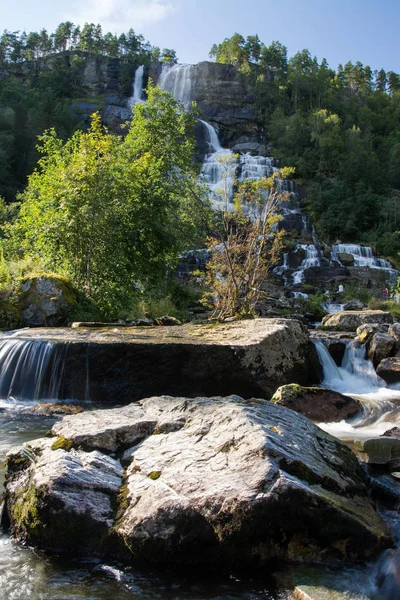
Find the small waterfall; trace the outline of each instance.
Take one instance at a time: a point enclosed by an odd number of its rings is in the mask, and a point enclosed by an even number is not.
[[[172,94],[176,100],[182,103],[187,108],[190,106],[191,100],[193,65],[177,64],[175,65],[164,65],[158,83],[162,89]]]
[[[129,106],[133,107],[135,104],[143,102],[143,86],[144,68],[143,64],[136,69],[134,78],[133,89],[133,95],[128,102]]]
[[[305,277],[304,271],[307,269],[320,266],[320,252],[314,244],[308,245],[304,244],[300,244],[296,246],[296,251],[302,249],[305,253],[305,258],[303,259],[299,269],[293,273],[293,285],[303,284]]]
[[[60,345],[50,341],[30,341],[12,338],[0,340],[0,401],[7,403],[18,401],[35,401],[47,399],[53,400],[58,398],[64,369],[66,348],[65,344]]]
[[[379,258],[375,256],[371,247],[367,246],[362,246],[354,244],[337,244],[332,246],[331,258],[341,264],[339,256],[340,253],[352,255],[354,259],[354,266],[359,267],[367,267],[375,269],[382,269],[390,271],[395,271],[390,263],[390,262],[385,259]]]
[[[345,440],[359,439],[379,436],[398,422],[400,394],[398,390],[387,388],[385,382],[378,377],[371,362],[365,358],[366,347],[354,342],[348,343],[341,367],[336,365],[322,341],[316,341],[315,345],[323,368],[324,378],[322,385],[328,388],[358,399],[361,403],[364,412],[352,422],[328,423],[318,424],[321,428],[335,436]]]
[[[207,141],[209,146],[210,153],[215,153],[221,151],[222,149],[216,129],[208,123],[200,119],[199,120],[202,124],[206,130],[207,137]]]
[[[344,304],[332,303],[330,303],[326,302],[322,304],[322,308],[329,314],[336,314],[334,313],[342,312],[344,308]]]
[[[239,159],[240,163],[240,170],[239,181],[243,181],[249,179],[256,181],[264,177],[271,176],[276,169],[273,165],[274,160],[270,157],[256,156],[247,153],[245,154],[241,154]]]

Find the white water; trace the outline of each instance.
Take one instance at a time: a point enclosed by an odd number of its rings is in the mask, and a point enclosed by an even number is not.
[[[305,256],[301,263],[299,269],[292,274],[293,281],[293,285],[297,285],[303,283],[305,279],[305,270],[314,267],[320,267],[320,252],[314,244],[309,245],[303,244],[298,244],[296,247],[296,251],[301,249],[305,251]]]
[[[191,102],[192,82],[192,77],[194,66],[185,64],[178,64],[176,65],[163,65],[162,71],[158,83],[162,89],[172,94],[176,100],[182,103],[187,108],[189,108]]]
[[[58,345],[54,342],[39,340],[23,340],[12,338],[0,339],[0,406],[6,406],[20,402],[35,402],[41,399],[57,399],[63,374],[66,345]]]
[[[354,342],[348,343],[341,367],[336,365],[325,346],[322,342],[316,342],[316,347],[323,369],[324,377],[323,386],[358,399],[363,405],[363,414],[350,422],[344,421],[337,423],[326,423],[318,424],[321,428],[335,436],[345,440],[367,438],[381,435],[387,430],[396,425],[399,419],[400,407],[400,391],[386,386],[385,382],[377,375],[371,362],[365,358],[365,347]]]
[[[354,244],[338,244],[332,246],[331,258],[336,261],[342,264],[338,256],[340,253],[344,253],[354,256],[354,266],[359,267],[367,267],[375,269],[381,269],[391,271],[395,271],[389,261],[375,256],[371,247],[367,246],[362,246]]]
[[[142,65],[136,69],[134,78],[133,89],[133,93],[132,97],[128,101],[129,106],[133,107],[136,104],[144,102],[143,97],[143,86],[144,70],[144,66]]]
[[[209,147],[210,153],[214,153],[218,152],[222,149],[216,129],[210,125],[210,124],[203,120],[199,119],[199,120],[203,125],[206,130],[207,140]]]

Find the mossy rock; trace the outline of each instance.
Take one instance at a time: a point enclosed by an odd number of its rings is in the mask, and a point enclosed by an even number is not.
[[[279,387],[270,401],[287,407],[306,416],[316,422],[336,422],[354,417],[361,409],[361,407],[357,400],[341,394],[330,389],[318,387],[304,387],[297,384],[290,384]]]
[[[19,306],[21,310],[21,315],[22,325],[34,327],[39,326],[59,326],[67,324],[71,310],[75,307],[77,300],[75,291],[69,279],[60,275],[54,274],[41,273],[36,275],[26,277],[21,281],[20,291]]]

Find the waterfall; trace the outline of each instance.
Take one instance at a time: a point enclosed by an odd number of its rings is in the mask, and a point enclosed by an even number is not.
[[[382,269],[390,271],[395,271],[389,261],[375,256],[371,247],[367,246],[362,246],[354,244],[337,244],[332,246],[331,258],[341,264],[339,256],[340,253],[352,255],[354,259],[354,266],[359,267],[367,267],[375,269]]]
[[[210,153],[214,153],[219,152],[222,148],[218,136],[216,129],[209,124],[205,121],[199,119],[200,122],[204,127],[206,131],[208,146],[209,144]]]
[[[385,383],[376,373],[371,361],[366,358],[366,347],[356,342],[351,342],[347,344],[341,368],[337,366],[322,342],[317,342],[316,347],[323,367],[324,375],[323,385],[339,392],[357,395],[370,393],[386,387]]]
[[[133,107],[135,104],[143,102],[143,86],[144,68],[143,64],[136,69],[134,78],[133,89],[133,95],[128,102],[129,106]]]
[[[172,94],[176,100],[182,103],[187,109],[191,102],[192,80],[193,65],[177,64],[175,65],[163,65],[162,72],[158,83],[162,89]]]
[[[305,278],[304,271],[307,269],[320,266],[320,252],[314,244],[309,245],[303,244],[298,244],[296,247],[296,251],[301,249],[305,251],[305,256],[301,263],[300,268],[292,274],[293,280],[293,285],[297,285],[303,283]]]
[[[58,398],[63,373],[66,348],[65,344],[60,345],[50,341],[34,340],[26,340],[11,338],[0,340],[0,402],[10,403],[16,401],[34,401],[48,399],[54,400]]]

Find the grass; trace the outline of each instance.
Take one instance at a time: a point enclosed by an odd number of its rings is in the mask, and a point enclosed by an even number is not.
[[[390,300],[386,301],[381,300],[373,298],[369,301],[368,306],[369,308],[375,310],[381,310],[390,312],[394,318],[400,319],[400,304]]]

